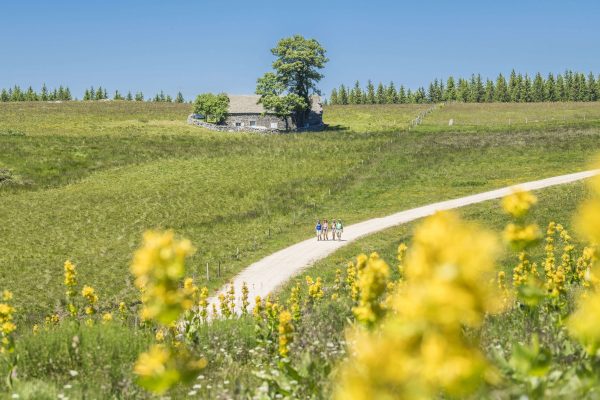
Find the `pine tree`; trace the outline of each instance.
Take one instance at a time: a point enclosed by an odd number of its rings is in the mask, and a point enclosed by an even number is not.
[[[33,90],[31,86],[29,86],[27,91],[25,95],[26,101],[35,101],[37,100],[37,96],[36,94]]]
[[[89,100],[96,100],[96,93],[93,86],[90,88],[89,95],[90,96]]]
[[[408,89],[407,91],[406,98],[406,102],[410,104],[416,103],[415,102],[415,100],[414,95],[411,90],[412,89]]]
[[[508,87],[509,101],[512,102],[518,102],[519,100],[519,83],[518,78],[514,69],[511,72],[509,79]]]
[[[339,92],[339,96],[340,104],[343,105],[347,105],[348,103],[348,93],[344,85],[342,84],[340,87]]]
[[[103,99],[108,99],[109,97],[108,98],[108,93],[106,89],[104,89],[103,94]]]
[[[337,89],[335,88],[333,88],[331,92],[330,99],[330,103],[331,105],[335,105],[339,104],[338,94],[337,93]]]
[[[100,86],[99,86],[96,92],[96,100],[103,100],[104,98],[104,92],[102,87]]]
[[[6,89],[3,88],[0,94],[0,101],[2,102],[6,102],[10,101],[10,96]]]
[[[527,102],[531,102],[532,100],[532,83],[530,78],[528,74],[526,74],[523,81],[523,88],[522,101]]]
[[[376,98],[377,104],[385,104],[386,102],[385,90],[384,85],[380,82],[378,86],[376,94]]]
[[[15,85],[12,91],[11,100],[12,101],[22,101],[23,97],[20,87],[17,85]]]
[[[458,82],[457,95],[457,100],[460,101],[464,102],[468,102],[469,98],[469,85],[467,81],[468,80],[462,79],[464,78],[459,78]]]
[[[455,81],[453,76],[449,76],[447,80],[445,93],[444,94],[444,100],[447,101],[455,101],[457,98]]]
[[[426,93],[424,88],[423,87],[419,87],[415,93],[414,98],[415,96],[415,102],[420,104],[426,102]]]
[[[495,90],[493,81],[489,79],[486,80],[484,99],[482,100],[488,103],[490,103],[494,101],[494,94]]]
[[[185,102],[184,98],[181,92],[178,92],[176,97],[175,102],[180,104]]]
[[[556,84],[556,90],[557,100],[560,101],[568,101],[568,96],[566,87],[565,82],[563,77],[560,73],[557,77]]]
[[[362,94],[359,81],[357,80],[354,85],[353,89],[350,91],[349,96],[349,104],[360,104],[362,100]]]
[[[499,102],[506,102],[510,101],[510,97],[506,80],[501,72],[497,77],[494,92],[494,101]]]
[[[404,86],[402,84],[398,92],[398,102],[401,104],[406,104],[408,101]]]
[[[91,100],[90,92],[87,88],[84,93],[83,100],[86,101]]]
[[[480,74],[478,74],[475,81],[476,83],[476,88],[477,102],[483,102],[485,94],[485,88]]]
[[[556,89],[556,85],[554,76],[551,72],[547,78],[544,84],[544,101],[554,102],[558,100]]]
[[[577,90],[578,96],[577,101],[588,101],[589,96],[587,83],[586,82],[586,78],[584,74],[583,73],[579,73],[578,72],[576,81],[577,85]]]
[[[540,102],[544,101],[545,96],[544,95],[544,81],[540,73],[538,72],[535,76],[533,83],[531,97],[531,101],[536,102]]]
[[[367,96],[366,92],[362,91],[361,98],[361,104],[367,104]]]
[[[133,101],[133,97],[131,91],[128,91],[126,98],[127,101]]]
[[[144,101],[144,96],[142,92],[137,92],[135,96],[135,101]]]
[[[48,99],[48,90],[45,83],[44,83],[41,90],[40,99],[43,101],[47,101]]]
[[[375,89],[373,84],[371,80],[369,80],[367,86],[367,103],[370,104],[376,104],[376,100]]]
[[[427,101],[431,103],[435,103],[436,101],[436,88],[433,82],[432,81],[429,85],[427,93]]]
[[[592,72],[590,72],[587,79],[587,92],[588,100],[591,101],[597,101],[598,99],[597,95],[596,88],[597,87],[595,78]]]
[[[173,101],[172,97],[169,95],[167,95],[165,101],[169,103],[172,103]]]
[[[390,83],[386,91],[386,103],[389,104],[397,104],[398,102],[398,95],[394,84],[391,80]]]
[[[72,99],[72,95],[70,90],[69,87],[65,87],[65,100],[67,101],[71,101]]]

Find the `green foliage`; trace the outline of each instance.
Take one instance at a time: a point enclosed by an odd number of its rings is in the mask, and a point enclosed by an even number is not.
[[[208,122],[219,123],[226,117],[229,105],[229,97],[224,93],[216,95],[211,93],[205,93],[197,96],[197,97],[194,103],[194,113],[200,114],[204,116]]]
[[[41,329],[38,334],[30,333],[22,334],[17,342],[15,354],[18,359],[18,370],[15,391],[26,398],[38,393],[35,398],[42,398],[63,389],[63,385],[71,385],[72,396],[85,397],[103,392],[113,396],[134,397],[143,394],[133,381],[132,366],[139,352],[145,349],[151,339],[151,333],[138,329],[133,329],[113,323],[89,327],[81,325],[77,322],[68,322],[47,330]],[[3,371],[4,377],[7,372]]]
[[[373,84],[370,80],[365,91],[355,85],[354,89],[349,93],[349,100],[344,103],[339,95],[342,88],[336,89],[336,99],[330,99],[331,105],[357,104],[355,93],[366,93],[366,104],[420,103],[424,101],[435,103],[442,101],[457,101],[474,103],[507,102],[538,102],[577,101],[592,102],[600,100],[600,81],[590,72],[587,76],[567,70],[563,75],[559,74],[556,78],[552,73],[545,79],[537,72],[533,80],[527,75],[518,74],[513,70],[510,75],[508,83],[503,75],[499,74],[494,81],[486,79],[485,84],[480,74],[472,75],[470,79],[448,77],[445,86],[442,80],[436,79],[429,83],[427,93],[423,96],[424,88],[420,87],[414,92],[414,96],[403,96],[399,91],[397,97],[393,97],[394,86],[393,82],[388,86],[379,83],[376,95]]]
[[[326,51],[315,39],[307,39],[300,35],[295,35],[291,37],[281,39],[271,51],[276,58],[272,65],[275,73],[268,73],[258,81],[257,94],[262,94],[261,102],[267,96],[274,96],[274,92],[280,95],[286,92],[290,95],[287,99],[280,101],[274,98],[268,99],[263,103],[282,113],[296,110],[296,119],[299,125],[303,125],[307,117],[311,102],[310,95],[319,92],[317,85],[323,76],[319,71],[323,69],[328,60],[325,55]]]
[[[307,108],[307,104],[303,98],[294,93],[290,93],[284,94],[286,88],[279,78],[274,73],[268,72],[262,77],[258,79],[257,83],[256,94],[261,96],[259,102],[266,110],[271,112],[280,118],[284,119],[287,127],[288,121],[288,117],[297,115],[295,114]]]

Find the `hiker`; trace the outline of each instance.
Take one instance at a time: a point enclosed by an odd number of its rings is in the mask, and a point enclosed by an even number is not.
[[[317,239],[319,242],[322,238],[322,226],[320,220],[317,220],[316,226],[315,227]]]
[[[331,228],[332,240],[334,240],[335,242],[336,236],[336,221],[337,220],[333,219],[331,224]]]
[[[336,230],[335,228],[337,235],[338,241],[341,241],[341,236],[343,232],[343,227],[342,220],[338,220],[336,226]]]
[[[328,220],[326,219],[324,219],[323,226],[323,236],[324,240],[329,240],[328,237]]]

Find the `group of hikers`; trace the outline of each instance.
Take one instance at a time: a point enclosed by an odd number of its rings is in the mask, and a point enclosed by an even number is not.
[[[343,225],[342,220],[332,220],[331,224],[329,224],[327,219],[324,219],[322,224],[318,219],[315,227],[317,239],[318,241],[325,240],[329,240],[329,234],[331,231],[331,240],[336,240],[341,241],[341,236],[343,232]]]

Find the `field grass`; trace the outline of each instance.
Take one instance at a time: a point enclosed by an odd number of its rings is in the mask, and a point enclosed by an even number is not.
[[[330,125],[330,130],[346,130],[363,133],[368,132],[395,132],[408,128],[410,121],[416,117],[419,113],[431,107],[431,105],[425,104],[393,104],[389,105],[333,105],[325,107],[324,118],[324,122]]]
[[[65,392],[62,385],[71,385],[70,394],[76,398],[91,396],[102,391],[126,398],[143,398],[147,396],[134,385],[130,369],[137,353],[152,340],[150,329],[134,331],[113,325],[88,328],[65,324],[43,335],[24,334],[17,343],[21,381],[15,388],[15,392],[54,393]],[[393,267],[397,248],[400,241],[409,244],[416,221],[364,238],[341,249],[329,257],[317,263],[280,290],[279,295],[283,304],[292,286],[298,283],[304,288],[304,275],[323,277],[327,288],[326,295],[319,305],[304,313],[302,319],[296,326],[296,342],[292,348],[291,366],[301,372],[296,394],[328,399],[334,386],[335,366],[345,355],[346,340],[344,332],[351,317],[350,303],[343,301],[331,301],[329,297],[336,269],[345,270],[347,263],[361,253],[379,252]],[[256,394],[263,382],[282,382],[282,378],[268,378],[277,367],[274,355],[266,349],[270,346],[257,342],[253,320],[249,317],[230,320],[219,320],[197,332],[196,337],[198,350],[208,358],[209,364],[196,384],[200,384],[200,388],[194,389],[199,398],[242,398]],[[571,217],[578,205],[588,195],[585,185],[581,182],[537,191],[539,203],[530,217],[543,226],[551,220],[563,223],[569,230]],[[510,221],[502,212],[498,200],[464,207],[459,211],[465,219],[476,221],[498,232]],[[490,320],[484,328],[482,346],[493,346],[487,340],[488,335],[503,327],[502,321]],[[516,264],[515,254],[507,250],[501,260],[499,267],[507,270]],[[72,356],[69,345],[75,335],[81,340],[76,358]],[[170,393],[174,398],[184,397],[191,388],[187,386],[180,386]],[[543,253],[543,246],[539,245],[531,252],[534,257]],[[99,351],[91,343],[101,343],[103,351]],[[79,371],[77,378],[70,375],[71,370]],[[520,340],[526,341],[525,334]]]
[[[417,129],[422,132],[508,132],[564,130],[586,127],[600,127],[600,104],[593,102],[571,103],[492,103],[488,104],[474,103],[449,103],[427,116]],[[453,126],[449,125],[450,120],[453,120]]]
[[[60,277],[64,260],[70,259],[79,266],[82,281],[97,288],[103,303],[136,299],[128,271],[132,251],[138,246],[143,230],[171,228],[191,240],[199,249],[191,264],[191,272],[201,284],[216,289],[249,263],[312,234],[312,226],[316,218],[343,218],[346,224],[411,207],[510,184],[584,169],[599,149],[600,131],[593,128],[563,131],[502,133],[490,132],[464,136],[451,133],[397,132],[411,117],[408,107],[394,129],[357,133],[365,128],[360,115],[348,113],[347,128],[312,134],[268,135],[215,133],[182,124],[188,111],[187,107],[161,104],[107,103],[32,104],[0,105],[0,118],[4,130],[23,134],[0,135],[0,168],[10,169],[21,181],[1,188],[0,264],[5,273],[0,276],[0,286],[14,290],[21,316],[35,322],[57,307],[63,296]],[[16,110],[27,110],[41,117],[36,124]],[[388,107],[369,111],[383,120],[388,117]],[[131,128],[128,121],[143,119],[143,129]],[[94,130],[84,125],[88,118],[96,124]],[[335,121],[336,110],[326,122]]]

